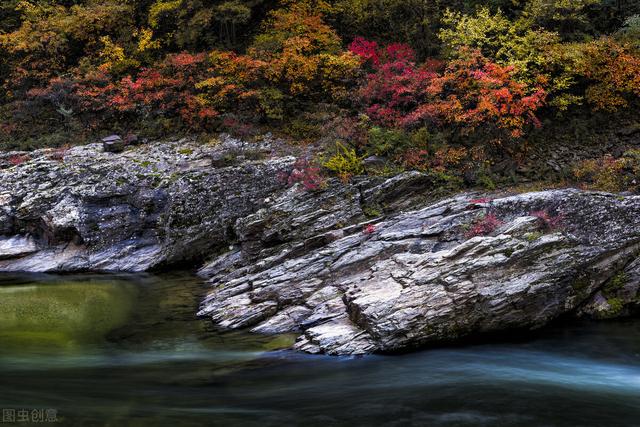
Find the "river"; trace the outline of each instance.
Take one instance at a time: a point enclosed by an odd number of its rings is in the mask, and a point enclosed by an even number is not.
[[[184,273],[154,275],[0,275],[0,407],[3,416],[19,425],[39,424],[98,426],[553,426],[640,426],[640,319],[603,322],[563,322],[533,334],[485,343],[426,350],[409,354],[352,358],[303,355],[286,350],[294,336],[266,337],[216,330],[210,322],[193,317],[205,288],[197,278]]]

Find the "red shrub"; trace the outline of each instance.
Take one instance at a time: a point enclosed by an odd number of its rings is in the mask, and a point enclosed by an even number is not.
[[[53,150],[47,157],[51,160],[58,161],[63,161],[65,153],[71,148],[67,145],[64,146],[60,147]]]
[[[478,199],[474,199],[470,200],[470,203],[473,204],[484,204],[489,203],[493,200],[489,198],[476,198]]]
[[[203,54],[194,55],[184,53],[168,56],[153,68],[143,70],[135,79],[130,76],[123,78],[115,87],[115,92],[109,99],[109,105],[122,112],[137,112],[143,110],[153,111],[156,115],[165,115],[178,114],[186,124],[194,126],[218,115],[216,111],[206,105],[204,101],[196,95],[195,85],[199,82],[206,71],[207,55]]]
[[[364,63],[369,62],[372,66],[376,67],[379,65],[380,61],[379,47],[377,42],[373,41],[369,41],[361,37],[356,37],[353,41],[348,48],[351,52],[361,57]]]
[[[31,159],[28,155],[21,155],[15,154],[17,155],[13,155],[8,158],[8,162],[12,165],[16,166],[24,163]]]
[[[439,71],[440,64],[435,60],[416,66],[414,53],[408,46],[395,44],[380,49],[375,43],[357,39],[349,48],[366,62],[370,64],[374,72],[368,75],[366,84],[360,91],[360,96],[366,107],[367,114],[378,124],[395,127],[410,128],[424,125],[431,126],[453,125],[458,127],[463,134],[468,133],[481,126],[492,128],[506,133],[510,138],[521,138],[526,124],[541,125],[534,113],[544,104],[546,93],[542,88],[530,88],[514,80],[514,68],[493,63],[481,55],[479,51],[465,51],[462,59],[451,61],[443,71]]]
[[[252,125],[245,122],[239,120],[233,117],[228,117],[223,120],[222,124],[222,128],[227,132],[235,136],[246,139],[256,134],[256,128]]]
[[[357,37],[348,47],[351,52],[361,57],[363,63],[369,65],[374,69],[378,70],[385,64],[397,62],[395,63],[413,63],[416,57],[415,52],[409,45],[402,43],[392,43],[381,49],[376,41],[369,41],[361,37]]]
[[[373,234],[376,230],[376,228],[374,224],[367,224],[363,229],[363,233],[368,235]]]
[[[280,178],[287,186],[292,186],[297,183],[301,183],[305,190],[310,191],[315,191],[325,187],[325,179],[321,176],[319,167],[304,159],[298,159],[294,165],[292,171],[288,174],[283,172],[280,176]]]
[[[465,235],[465,237],[470,238],[478,236],[485,236],[490,234],[503,224],[503,221],[499,220],[493,213],[489,213],[483,217],[478,219],[474,222],[472,226]]]
[[[208,64],[207,54],[193,54],[181,53],[168,56],[151,67],[142,70],[135,76],[130,75],[118,80],[103,70],[98,69],[76,77],[55,78],[50,81],[47,87],[29,90],[29,98],[35,101],[46,101],[57,109],[62,108],[86,116],[88,128],[92,126],[92,122],[100,115],[102,120],[111,115],[137,116],[147,118],[152,116],[169,117],[180,117],[183,123],[191,127],[203,127],[208,120],[219,115],[199,95],[195,85],[206,76]]]
[[[431,164],[430,154],[428,150],[424,149],[419,149],[413,148],[409,149],[402,154],[402,161],[405,168],[411,169],[422,170],[426,170],[430,168]]]
[[[545,230],[550,231],[556,231],[562,228],[563,226],[564,215],[560,214],[556,215],[552,215],[546,210],[542,210],[540,211],[535,211],[530,213],[530,216],[537,217],[541,221],[543,226]]]

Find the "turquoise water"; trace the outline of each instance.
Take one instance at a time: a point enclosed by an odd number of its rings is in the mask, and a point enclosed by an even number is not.
[[[370,426],[640,426],[640,320],[597,323],[579,322],[551,327],[534,335],[488,344],[442,348],[402,355],[347,358],[302,355],[285,350],[293,337],[259,337],[244,333],[223,333],[207,322],[193,317],[204,289],[200,281],[186,274],[121,276],[95,275],[57,276],[0,276],[0,409],[55,409],[57,425],[160,426]]]

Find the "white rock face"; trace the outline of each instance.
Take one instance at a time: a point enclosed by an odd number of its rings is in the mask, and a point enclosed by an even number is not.
[[[33,253],[37,251],[37,246],[35,240],[27,236],[12,236],[10,237],[0,237],[0,259],[5,259],[9,258],[22,257]]]
[[[216,324],[226,327],[248,327],[259,333],[300,332],[297,349],[315,353],[350,354],[398,351],[475,334],[519,328],[537,328],[565,313],[573,312],[594,315],[617,309],[619,314],[638,308],[640,274],[636,258],[640,250],[640,197],[626,197],[573,190],[559,190],[499,198],[491,201],[473,202],[475,196],[461,195],[414,211],[392,215],[368,227],[347,228],[342,235],[319,246],[304,247],[273,259],[225,269],[207,270],[213,289],[202,305],[200,314],[210,316]],[[243,219],[243,224],[254,224],[242,243],[256,254],[275,217],[285,224],[287,220],[281,209],[273,208]],[[489,214],[499,219],[499,226],[484,235],[471,237],[468,231]],[[561,228],[549,229],[544,220],[531,214],[539,211],[562,217]],[[611,293],[611,281],[626,268],[630,282]],[[308,206],[308,211],[318,211],[316,206]],[[314,227],[307,222],[305,229]]]

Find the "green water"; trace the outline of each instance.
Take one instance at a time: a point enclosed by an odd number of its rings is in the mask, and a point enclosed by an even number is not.
[[[132,283],[123,283],[113,280],[90,280],[82,281],[60,280],[52,283],[34,284],[30,282],[0,287],[0,340],[3,344],[2,352],[13,351],[19,347],[57,349],[73,352],[75,348],[80,352],[83,345],[101,340],[110,331],[126,323],[133,310],[138,288]]]
[[[302,355],[286,350],[294,337],[261,337],[245,333],[217,331],[210,322],[193,317],[205,288],[199,280],[187,274],[146,275],[0,276],[0,409],[55,410],[56,425],[91,426],[426,426],[640,426],[640,321],[632,320],[598,323],[579,322],[554,326],[534,335],[488,344],[435,349],[405,355],[344,358]],[[14,425],[44,425],[39,423],[18,422]]]

